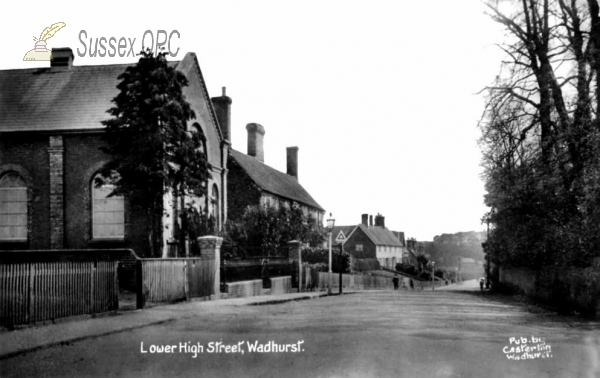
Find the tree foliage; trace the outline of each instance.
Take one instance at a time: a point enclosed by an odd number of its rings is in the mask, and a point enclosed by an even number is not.
[[[247,207],[240,221],[228,226],[229,236],[235,244],[244,246],[248,248],[258,248],[262,255],[278,256],[278,251],[287,250],[287,242],[296,240],[313,247],[317,246],[324,241],[324,235],[322,229],[315,218],[311,215],[306,215],[300,205],[295,202],[289,204],[281,202],[276,204],[269,202],[263,205],[256,205]]]
[[[162,248],[162,231],[163,199],[167,192],[178,198],[183,198],[188,195],[201,196],[206,192],[206,182],[210,175],[206,158],[202,146],[201,133],[188,127],[188,121],[196,117],[183,94],[183,88],[189,84],[185,75],[167,64],[166,53],[154,54],[148,50],[142,53],[137,64],[130,66],[117,78],[121,81],[117,86],[119,93],[112,101],[114,106],[107,111],[113,117],[101,123],[106,126],[106,136],[107,146],[103,150],[114,158],[103,168],[104,175],[112,178],[115,188],[111,195],[123,195],[134,204],[145,210],[149,223],[148,232],[151,255],[160,256]]]
[[[490,236],[484,248],[495,264],[536,267],[548,265],[589,265],[600,250],[600,243],[597,225],[600,220],[598,209],[600,194],[599,160],[600,156],[599,96],[600,86],[600,27],[597,0],[524,0],[520,1],[487,1],[490,17],[507,31],[507,41],[500,46],[507,55],[493,84],[486,89],[486,110],[480,123],[484,173],[487,193],[484,202],[492,209],[483,219],[490,224]]]
[[[306,248],[302,249],[302,262],[310,264],[315,267],[320,271],[327,272],[329,267],[329,250],[324,248],[320,248]],[[350,273],[352,260],[350,254],[346,252],[341,252],[339,246],[334,246],[332,249],[332,273]]]
[[[443,234],[435,236],[433,242],[419,242],[424,244],[424,253],[437,263],[446,266],[456,266],[458,258],[473,258],[474,260],[483,261],[484,257],[482,246],[482,241],[486,240],[485,231],[481,232],[469,231],[471,232],[460,232],[452,234]]]

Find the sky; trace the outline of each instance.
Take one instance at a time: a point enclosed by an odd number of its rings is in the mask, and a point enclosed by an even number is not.
[[[171,51],[178,54],[169,60],[182,60],[186,52],[196,53],[211,98],[220,95],[223,86],[232,100],[232,146],[239,151],[247,153],[246,123],[260,123],[265,129],[265,163],[285,173],[286,169],[286,147],[299,146],[299,182],[339,225],[360,224],[361,214],[384,215],[386,227],[422,241],[432,240],[436,234],[484,230],[481,219],[487,208],[482,201],[485,192],[481,174],[481,153],[477,143],[481,131],[476,127],[484,109],[483,88],[497,76],[503,54],[495,44],[503,42],[504,32],[485,13],[485,6],[479,1],[334,0],[272,1],[237,0],[201,1],[144,2],[104,1],[91,4],[60,2],[11,2],[3,7],[4,20],[0,28],[4,37],[0,69],[47,67],[49,62],[23,62],[23,55],[34,47],[33,36],[38,37],[44,28],[60,21],[67,25],[48,40],[48,47],[71,47],[75,54],[74,65],[99,65],[137,62],[137,57],[90,57],[80,39],[110,38],[134,40],[134,51],[141,50],[143,33],[156,39],[161,29],[171,36]]]

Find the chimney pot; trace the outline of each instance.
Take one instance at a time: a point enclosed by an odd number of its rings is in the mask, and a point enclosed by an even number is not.
[[[368,227],[368,216],[369,218],[368,214],[362,214],[361,219],[361,223],[366,227]]]
[[[287,174],[294,177],[298,180],[298,152],[299,148],[297,147],[287,147]]]
[[[64,48],[52,48],[52,54],[53,58],[50,65],[52,69],[62,70],[60,69],[68,70],[72,67],[74,59],[74,55],[71,48],[66,47]]]
[[[373,227],[373,216],[371,215],[369,215],[369,227]]]
[[[264,155],[263,140],[265,133],[264,127],[259,124],[255,123],[249,123],[246,127],[248,134],[248,149],[247,154],[254,157],[261,162],[264,162]]]

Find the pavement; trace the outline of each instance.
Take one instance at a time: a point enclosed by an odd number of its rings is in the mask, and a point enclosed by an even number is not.
[[[325,292],[307,292],[240,298],[224,299],[208,301],[193,301],[174,304],[157,306],[133,311],[120,311],[115,314],[91,318],[67,319],[58,323],[0,332],[0,360],[26,353],[59,345],[63,345],[86,339],[103,336],[195,316],[207,307],[222,306],[235,306],[264,305],[319,298],[329,295]]]

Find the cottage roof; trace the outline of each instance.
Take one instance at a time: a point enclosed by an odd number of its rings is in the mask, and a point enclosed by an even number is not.
[[[348,238],[352,232],[356,227],[356,225],[351,225],[353,226],[334,226],[333,230],[332,231],[332,241],[335,243],[344,243]],[[341,234],[342,232],[344,237],[343,242],[342,239],[338,240],[338,238]]]
[[[52,67],[26,69],[0,70],[0,132],[35,131],[62,131],[101,130],[105,128],[100,122],[111,118],[106,111],[114,105],[111,101],[119,92],[116,86],[121,81],[117,78],[127,67],[136,63],[129,64],[73,66],[68,69]],[[170,61],[169,65],[186,74],[195,69],[201,80],[204,94],[210,104],[203,79],[194,53],[188,53],[182,61]],[[219,135],[221,135],[215,116],[211,114]]]
[[[259,161],[255,158],[232,149],[230,149],[230,155],[257,185],[264,191],[289,199],[293,200],[321,211],[325,211],[310,195],[300,184],[296,178],[279,171]]]
[[[360,228],[371,240],[375,244],[379,246],[393,246],[402,247],[403,245],[391,231],[386,228],[376,226],[374,227],[367,227],[362,224],[357,225],[357,229]]]

